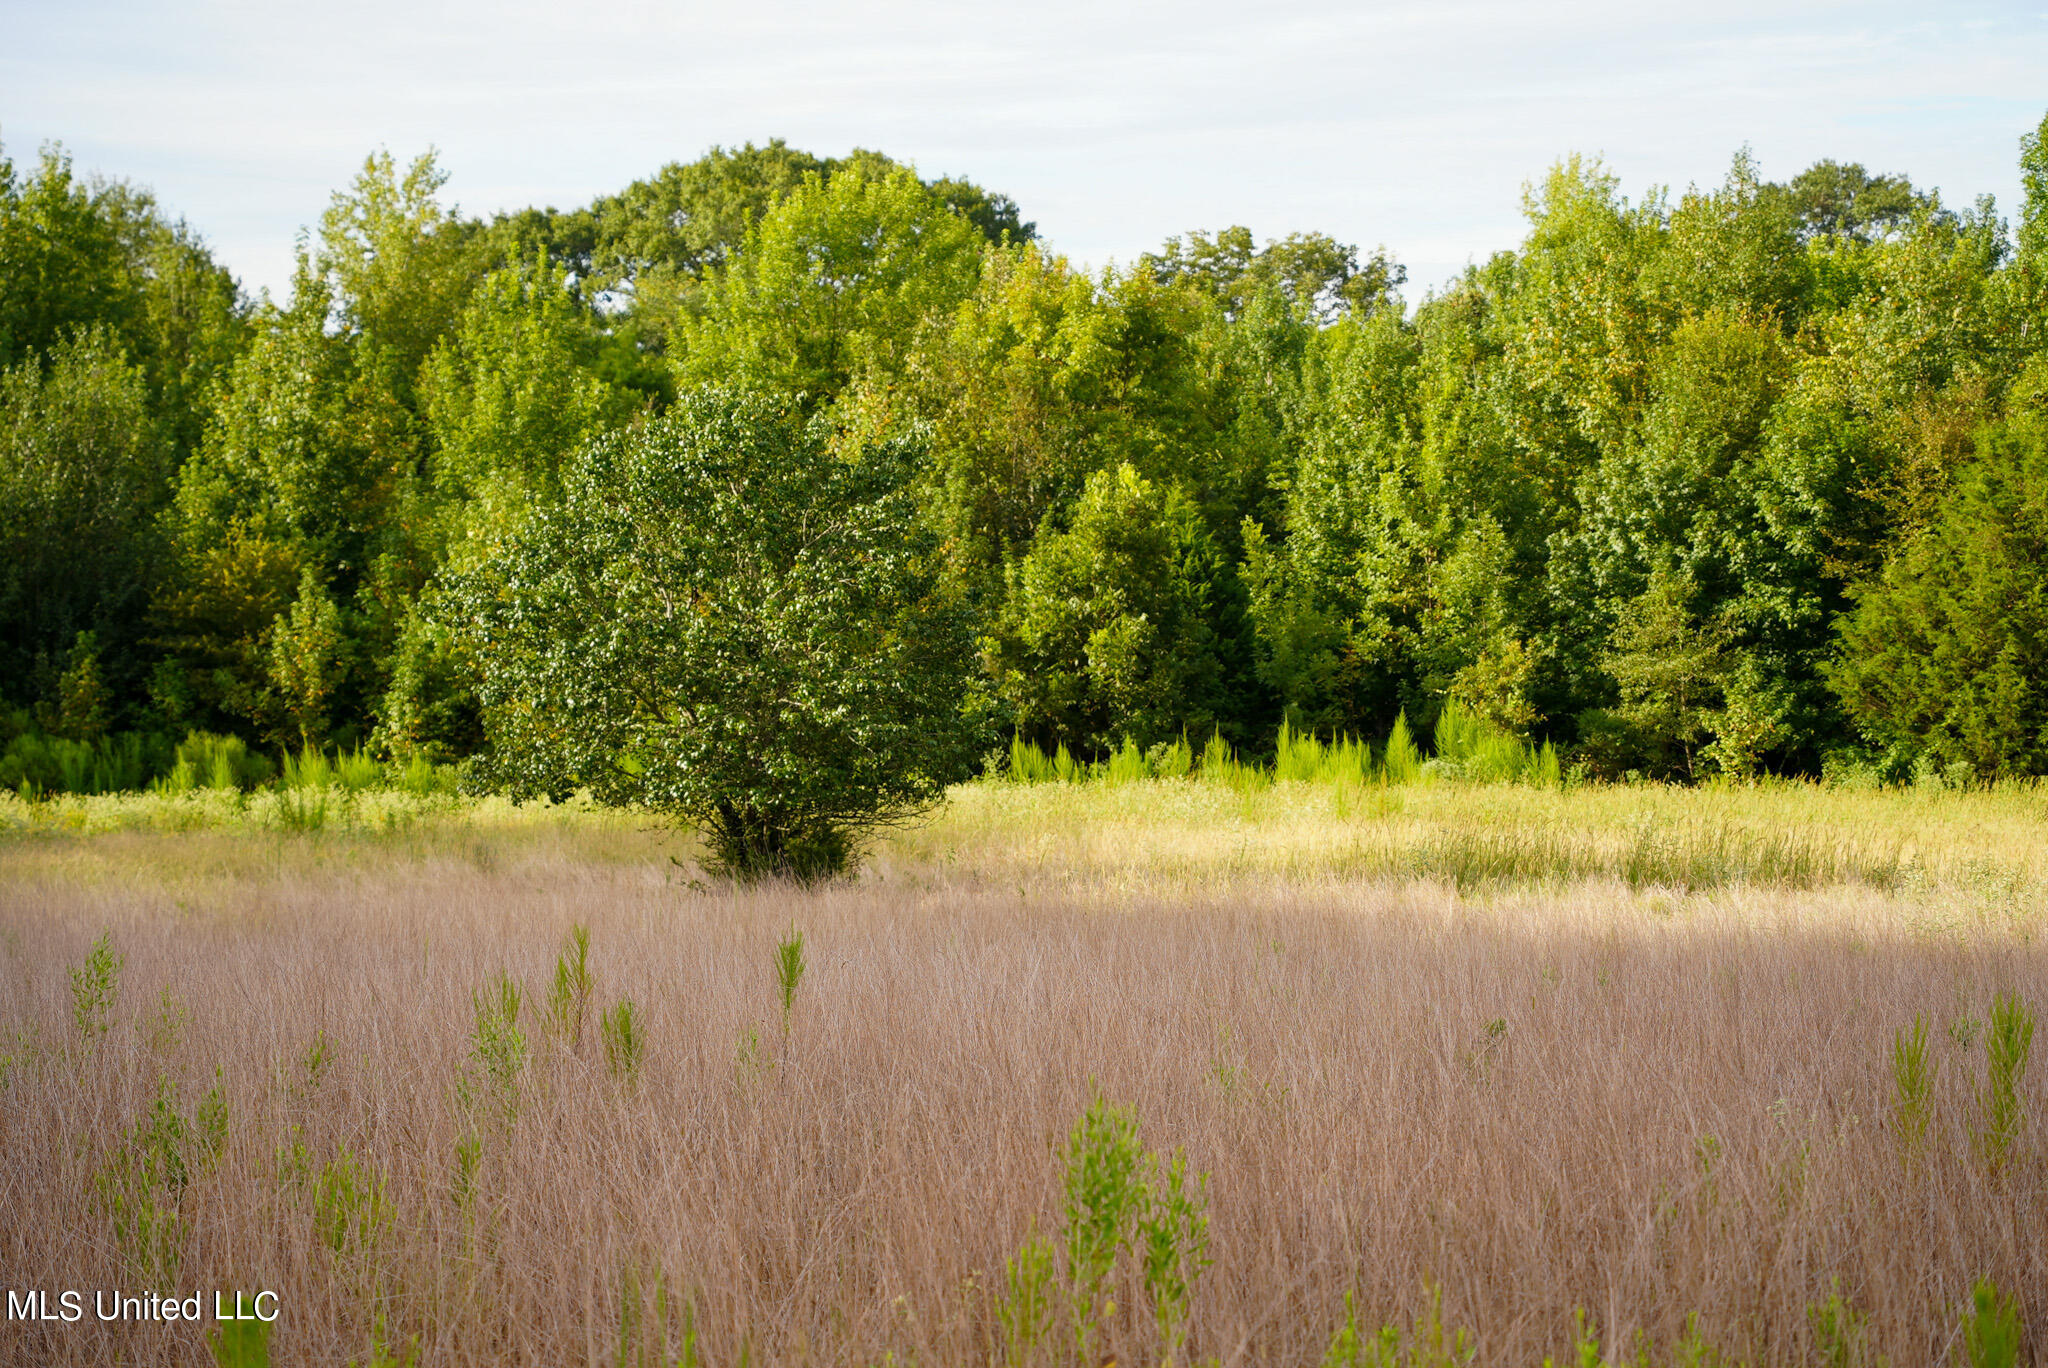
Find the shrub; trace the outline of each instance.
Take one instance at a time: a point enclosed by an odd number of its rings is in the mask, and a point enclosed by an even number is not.
[[[963,616],[937,598],[937,544],[921,524],[908,485],[916,454],[909,439],[851,448],[767,398],[728,389],[686,393],[665,418],[597,441],[571,467],[562,504],[541,512],[449,593],[485,672],[480,692],[491,748],[477,779],[524,794],[590,791],[599,802],[643,805],[701,830],[714,868],[743,879],[783,874],[807,881],[843,872],[871,831],[925,811],[972,762],[979,727],[961,711],[972,648]]]

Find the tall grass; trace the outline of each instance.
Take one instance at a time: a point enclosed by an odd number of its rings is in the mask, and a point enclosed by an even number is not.
[[[1813,1363],[1847,1352],[1898,1363],[2024,1363],[2048,1269],[2030,1214],[2048,1171],[2028,1025],[2048,983],[2040,926],[1971,919],[1965,943],[1924,932],[1931,911],[1977,906],[1964,887],[1752,884],[1676,899],[1601,878],[1459,893],[1447,845],[1421,880],[1252,879],[1159,891],[1115,868],[1064,884],[1018,876],[986,826],[929,831],[963,860],[897,847],[868,881],[819,889],[687,887],[651,836],[632,851],[452,825],[409,850],[231,834],[0,841],[6,1162],[0,1192],[0,1267],[51,1286],[271,1287],[288,1309],[268,1345],[276,1363],[511,1363],[674,1363],[1066,1363],[1081,1339],[1090,1362],[1350,1364],[1472,1361]],[[205,1361],[204,1326],[100,1324],[2,1326],[7,1361],[155,1365]],[[1116,813],[1210,803],[1240,830],[1263,809],[1196,785],[987,791],[993,798],[1086,799],[1117,843]],[[1504,812],[1603,811],[1605,794],[1441,787],[1410,792],[1408,812],[1477,810],[1470,833]],[[1636,835],[1622,822],[1582,847],[1555,821],[1543,859],[1620,859]],[[1254,795],[1281,813],[1318,808],[1324,845],[1351,828],[1328,817],[1329,795],[1286,781]],[[1719,839],[1703,818],[1697,840],[1783,874],[1823,879],[1828,865]],[[208,896],[179,909],[163,881],[190,860],[216,871]],[[1672,798],[1729,816],[1777,799],[1767,790]],[[596,1037],[581,1051],[564,1043],[587,997]],[[157,1029],[165,988],[183,1004],[180,1030]],[[1021,849],[1045,804],[1011,812]],[[788,989],[787,1041],[768,1021]]]

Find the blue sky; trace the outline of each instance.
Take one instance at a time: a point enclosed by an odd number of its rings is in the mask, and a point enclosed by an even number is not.
[[[566,5],[375,0],[343,6],[203,0],[181,5],[0,0],[0,139],[19,165],[45,140],[62,139],[80,167],[140,181],[203,233],[251,289],[285,285],[293,241],[374,147],[407,158],[432,144],[452,177],[446,194],[471,213],[538,203],[572,206],[710,146],[777,137],[824,154],[865,146],[1013,194],[1053,246],[1090,265],[1129,259],[1175,232],[1244,222],[1263,238],[1313,228],[1368,247],[1382,242],[1411,268],[1411,298],[1521,236],[1520,186],[1570,151],[1603,156],[1633,199],[1649,186],[1718,182],[1736,148],[1749,144],[1768,177],[1785,178],[1823,155],[1908,174],[1958,205],[1992,192],[2009,215],[2017,205],[2017,139],[2048,111],[2048,3],[1651,5],[1594,0],[1559,3],[1043,3],[1026,6],[810,3]]]

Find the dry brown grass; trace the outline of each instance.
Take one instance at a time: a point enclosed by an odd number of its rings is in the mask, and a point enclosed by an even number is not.
[[[189,1117],[221,1067],[231,1126],[218,1167],[197,1166],[179,1204],[189,1226],[177,1286],[279,1291],[278,1363],[363,1362],[377,1314],[429,1364],[616,1364],[623,1285],[663,1272],[674,1355],[687,1299],[705,1361],[986,1364],[1004,1256],[1061,1220],[1056,1148],[1095,1091],[1136,1108],[1146,1142],[1210,1173],[1213,1264],[1195,1291],[1192,1349],[1226,1363],[1317,1364],[1350,1290],[1371,1323],[1417,1316],[1439,1283],[1446,1321],[1472,1327],[1482,1364],[1531,1364],[1570,1352],[1574,1308],[1586,1307],[1616,1357],[1641,1333],[1667,1347],[1690,1315],[1732,1361],[1807,1363],[1816,1350],[1808,1308],[1832,1291],[1869,1317],[1870,1347],[1900,1365],[1944,1362],[1971,1282],[1990,1276],[2048,1330],[2048,1152],[2039,1061],[2025,1080],[2033,1116],[2013,1161],[1993,1172],[1968,1144],[1984,1048],[1959,1039],[2000,991],[2048,1004],[2036,818],[2025,804],[1927,811],[1737,795],[1668,819],[1780,828],[1796,813],[1851,858],[1799,891],[1727,882],[1689,892],[1594,877],[1455,885],[1341,857],[1361,840],[1408,847],[1473,827],[1613,833],[1638,818],[1543,795],[1410,795],[1398,811],[1330,812],[1324,797],[1194,800],[1184,788],[970,793],[940,822],[888,846],[862,882],[822,890],[691,888],[659,837],[630,822],[476,823],[309,838],[231,831],[16,836],[0,847],[1,1277],[9,1288],[136,1286],[93,1179],[169,1076]],[[473,1202],[455,1197],[474,994],[503,970],[526,985],[532,1054],[509,1129],[485,1120]],[[0,1362],[204,1362],[194,1328],[101,1326],[0,1326]],[[294,1142],[317,1169],[344,1149],[382,1176],[390,1218],[365,1248],[335,1254],[316,1236],[314,1185],[289,1176]],[[1892,1032],[1924,1011],[1940,1066],[1927,1156],[1907,1165],[1888,1129]],[[535,1011],[569,928],[589,924],[597,995],[581,1048],[544,1038]],[[103,929],[125,959],[114,1027],[97,1046],[79,1042],[67,976]],[[622,996],[645,1008],[649,1053],[637,1086],[606,1073],[595,1015]],[[783,1040],[772,950],[792,925],[806,931],[811,961]],[[1126,1365],[1153,1361],[1151,1323],[1126,1285],[1108,1345]],[[323,1031],[334,1061],[315,1082],[301,1060]]]

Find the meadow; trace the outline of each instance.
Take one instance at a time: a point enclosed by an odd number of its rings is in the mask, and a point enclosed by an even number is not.
[[[0,1361],[29,1364],[1184,1364],[2007,1364],[2037,1362],[2048,1323],[2048,1121],[2031,1020],[2048,995],[2048,823],[2038,788],[1563,785],[1536,763],[1514,784],[1441,768],[1390,784],[1323,758],[1292,776],[1167,760],[1086,781],[964,784],[928,822],[888,834],[857,878],[812,889],[706,878],[691,843],[636,813],[336,784],[0,802],[0,1272],[8,1288],[88,1289],[81,1323],[0,1323]],[[97,1324],[90,1289],[276,1292],[276,1325]]]

